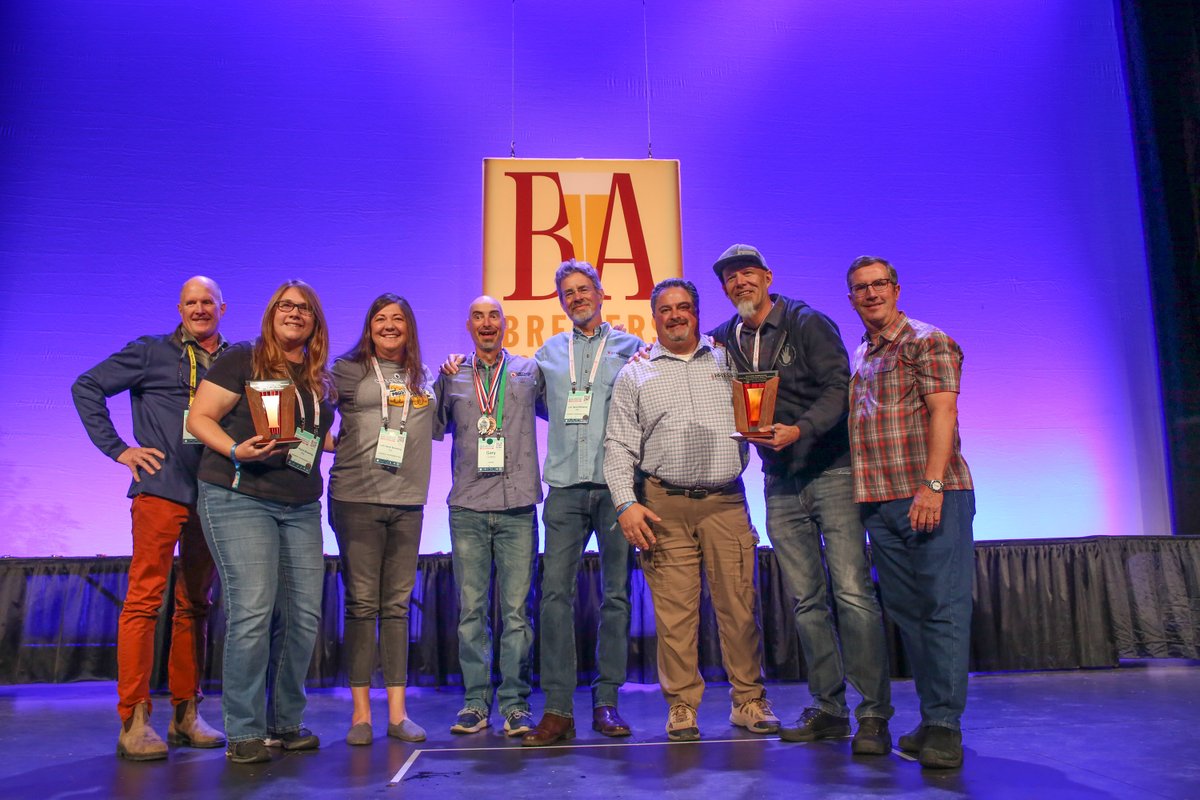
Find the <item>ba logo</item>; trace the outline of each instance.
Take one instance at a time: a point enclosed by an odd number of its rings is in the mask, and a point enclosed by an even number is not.
[[[485,159],[484,170],[484,293],[501,299],[509,322],[505,346],[520,354],[531,354],[549,336],[571,327],[557,300],[554,273],[560,262],[572,258],[589,261],[597,270],[605,289],[604,316],[607,321],[624,324],[630,332],[640,336],[653,331],[648,301],[653,287],[659,280],[682,275],[678,161],[617,161]]]

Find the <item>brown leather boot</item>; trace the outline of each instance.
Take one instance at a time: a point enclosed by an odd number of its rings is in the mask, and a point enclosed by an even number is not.
[[[225,744],[225,738],[223,734],[206,723],[198,713],[198,699],[192,698],[175,706],[175,712],[168,729],[168,742],[173,746],[181,746],[197,748],[216,748]]]
[[[136,705],[130,718],[124,722],[118,739],[117,752],[118,756],[132,761],[144,761],[164,759],[169,755],[167,745],[150,725],[148,720],[149,714],[147,704],[143,702]]]

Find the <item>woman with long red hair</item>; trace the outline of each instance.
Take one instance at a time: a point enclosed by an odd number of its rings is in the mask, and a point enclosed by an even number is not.
[[[324,575],[320,499],[324,487],[318,465],[323,443],[333,421],[333,383],[327,367],[329,345],[328,330],[318,297],[308,284],[293,279],[278,288],[267,305],[257,340],[233,345],[212,366],[198,389],[188,416],[187,429],[207,446],[199,468],[199,512],[207,541],[217,564],[227,622],[222,677],[222,705],[228,744],[225,756],[238,764],[269,760],[268,745],[291,750],[319,748],[319,738],[302,724],[306,701],[304,684],[317,636]],[[248,381],[287,380],[294,384],[296,430],[280,432],[285,439],[294,433],[299,442],[289,446],[256,434],[246,388]]]

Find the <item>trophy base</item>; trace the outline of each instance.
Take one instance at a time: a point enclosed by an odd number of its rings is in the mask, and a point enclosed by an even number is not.
[[[738,431],[730,434],[730,438],[739,441],[747,441],[751,442],[760,441],[764,441],[772,439],[774,435],[774,431],[770,429],[763,431]]]
[[[279,445],[292,446],[299,444],[302,440],[297,437],[280,437],[268,440]]]

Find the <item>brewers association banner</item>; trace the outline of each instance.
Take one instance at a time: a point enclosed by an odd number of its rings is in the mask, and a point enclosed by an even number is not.
[[[502,301],[508,325],[505,346],[515,353],[531,356],[549,337],[572,326],[558,302],[553,274],[562,261],[573,258],[590,262],[600,275],[605,292],[603,312],[606,322],[624,325],[628,331],[651,342],[655,337],[648,299],[654,284],[665,278],[682,276],[679,162],[671,160],[564,160],[495,158],[484,160],[483,291]]]

